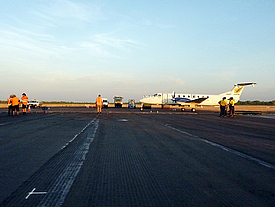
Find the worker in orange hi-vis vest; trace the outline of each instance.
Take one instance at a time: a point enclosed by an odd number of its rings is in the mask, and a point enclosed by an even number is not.
[[[15,109],[18,116],[19,114],[19,108],[20,100],[17,96],[16,98],[16,95],[13,95],[13,97],[11,101],[12,103],[12,107],[13,115],[15,115]]]
[[[26,112],[28,101],[28,96],[27,98],[26,93],[23,93],[22,96],[21,101],[22,99],[22,107],[23,115],[27,113]]]
[[[11,96],[7,99],[8,109],[8,114],[9,116],[12,115],[12,101],[13,95],[9,95]]]
[[[96,100],[97,113],[100,113],[101,115],[102,104],[103,106],[103,101],[101,97],[101,95],[98,95],[97,99]]]

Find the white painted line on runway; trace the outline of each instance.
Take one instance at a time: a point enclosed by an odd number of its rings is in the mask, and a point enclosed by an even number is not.
[[[91,130],[86,137],[83,142],[79,147],[74,153],[72,158],[69,161],[66,168],[63,170],[55,180],[45,196],[44,196],[42,200],[38,206],[54,206],[58,207],[62,205],[74,181],[83,165],[84,161],[86,160],[86,156],[89,150],[90,145],[93,141],[97,130],[99,125],[99,121],[96,117],[83,128],[71,141],[72,141],[80,134],[91,125]]]
[[[85,129],[93,123],[97,118],[98,117],[95,118],[90,122],[78,133],[68,142],[61,148],[61,150],[65,148],[72,142],[84,131],[85,131]]]
[[[45,117],[41,118],[42,117],[37,118],[37,117],[32,119],[24,120],[19,120],[11,122],[1,123],[0,126],[3,126],[11,124],[16,124],[21,122],[32,121],[41,119],[46,118],[53,116],[55,116],[55,114],[50,114]]]
[[[8,122],[0,124],[0,126],[4,126],[10,124],[12,124],[12,122]]]
[[[27,199],[31,196],[30,195],[36,194],[37,195],[45,194],[48,192],[35,192],[36,188],[34,188],[31,192],[30,191],[26,197],[24,198]]]
[[[126,119],[118,119],[118,121],[123,122],[128,122],[128,120]]]
[[[190,137],[199,138],[199,137],[191,134],[187,132],[177,129],[173,127],[168,124],[165,125],[165,126],[173,129],[177,131],[182,133],[183,134],[190,136]]]
[[[181,133],[197,139],[213,146],[221,149],[225,151],[229,152],[238,156],[244,158],[248,160],[253,161],[265,167],[275,170],[275,165],[272,164],[259,159],[246,154],[240,152],[230,148],[224,146],[213,142],[199,137],[191,134],[187,132],[177,129],[167,124],[165,126],[177,131]]]

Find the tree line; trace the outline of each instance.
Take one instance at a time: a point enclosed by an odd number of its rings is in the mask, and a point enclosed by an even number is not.
[[[241,105],[275,105],[275,100],[271,101],[262,101],[258,100],[252,101],[246,100],[248,101],[240,101],[236,104]]]

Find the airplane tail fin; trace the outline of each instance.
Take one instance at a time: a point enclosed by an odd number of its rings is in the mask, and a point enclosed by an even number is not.
[[[256,83],[252,82],[250,83],[243,83],[235,84],[232,90],[222,94],[221,95],[233,97],[236,102],[238,102],[245,86],[247,86],[251,85],[253,88]]]

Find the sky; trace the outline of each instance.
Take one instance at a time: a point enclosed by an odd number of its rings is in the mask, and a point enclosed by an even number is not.
[[[166,92],[210,94],[218,94],[231,90],[236,83],[251,82],[257,82],[255,87],[246,87],[240,100],[259,100],[266,101],[275,100],[275,86],[274,82],[275,72],[275,0],[233,0],[229,1],[213,0],[138,0],[122,0],[118,1],[98,0],[2,0],[0,10],[0,100],[6,100],[10,94],[16,94],[19,98],[24,91],[29,98],[44,101],[94,102],[98,94],[112,102],[114,95],[123,96],[125,102],[132,97],[138,101],[145,95],[160,92]]]

